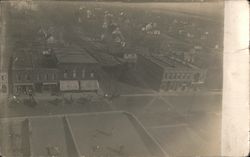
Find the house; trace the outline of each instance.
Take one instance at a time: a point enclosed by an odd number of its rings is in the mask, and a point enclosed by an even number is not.
[[[138,56],[137,67],[136,69],[137,73],[141,75],[145,82],[147,82],[151,88],[156,90],[171,91],[177,91],[196,90],[200,88],[201,88],[205,81],[206,77],[206,70],[200,68],[190,63],[180,59],[173,56],[159,55],[153,55],[155,54],[147,55],[139,54]]]
[[[99,66],[98,67],[98,62],[86,52],[82,50],[77,50],[72,52],[72,50],[68,50],[71,52],[56,53],[56,57],[58,62],[58,71],[59,69],[58,78],[60,86],[60,91],[96,91],[99,89],[99,85],[96,74]]]

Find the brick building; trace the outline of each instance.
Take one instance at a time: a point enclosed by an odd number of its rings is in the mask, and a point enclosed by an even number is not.
[[[92,57],[87,53],[85,51],[81,50],[81,51],[70,52],[64,53],[57,53],[56,56],[58,63],[58,67],[59,71],[58,74],[58,78],[60,86],[60,91],[97,91],[99,88],[99,83],[96,76],[98,67],[98,62]]]
[[[196,90],[202,87],[206,77],[206,70],[201,69],[194,65],[185,61],[179,59],[175,57],[172,57],[164,55],[140,55],[142,54],[138,55],[137,66],[136,70],[150,87],[155,90],[174,91]]]
[[[85,52],[83,51],[70,52],[70,49],[60,49],[55,50],[51,49],[47,49],[49,50],[35,52],[31,53],[22,51],[13,55],[11,74],[13,90],[13,94],[27,94],[30,92],[49,92],[53,93],[59,91],[96,91],[99,89],[99,85],[96,74],[98,67],[97,61]]]
[[[54,92],[58,91],[58,74],[57,61],[55,55],[50,51],[52,50],[47,50],[49,51],[44,51],[32,56],[32,59],[34,63],[34,74],[33,72],[34,77],[35,91],[38,92]]]
[[[34,81],[33,83],[34,77],[34,71],[33,66],[32,57],[31,53],[21,51],[13,54],[12,66],[11,73],[11,82],[13,89],[13,93],[16,94],[28,94],[28,92],[34,89]]]

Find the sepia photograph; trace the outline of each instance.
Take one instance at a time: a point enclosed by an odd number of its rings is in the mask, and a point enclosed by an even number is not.
[[[196,156],[222,156],[222,152],[228,149],[232,149],[233,144],[222,147],[223,92],[231,91],[225,89],[223,74],[225,67],[223,63],[225,21],[225,2],[221,0],[147,0],[143,1],[135,0],[97,0],[93,1],[25,0],[9,1],[0,1],[0,157],[155,157]]]

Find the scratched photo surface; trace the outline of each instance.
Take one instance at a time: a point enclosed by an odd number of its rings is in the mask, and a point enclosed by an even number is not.
[[[222,1],[205,2],[207,0],[179,1],[144,2],[131,0],[117,1],[42,1],[23,0],[19,1],[1,1],[0,30],[0,155],[4,157],[156,157],[179,156],[220,156],[221,134],[222,83],[223,33],[224,5]]]

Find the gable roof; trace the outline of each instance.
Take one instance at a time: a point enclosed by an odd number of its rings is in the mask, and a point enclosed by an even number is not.
[[[73,51],[75,52],[64,53],[60,53],[56,54],[56,58],[57,58],[59,64],[62,63],[99,63],[96,60],[87,53],[83,51],[79,52],[81,51]]]

